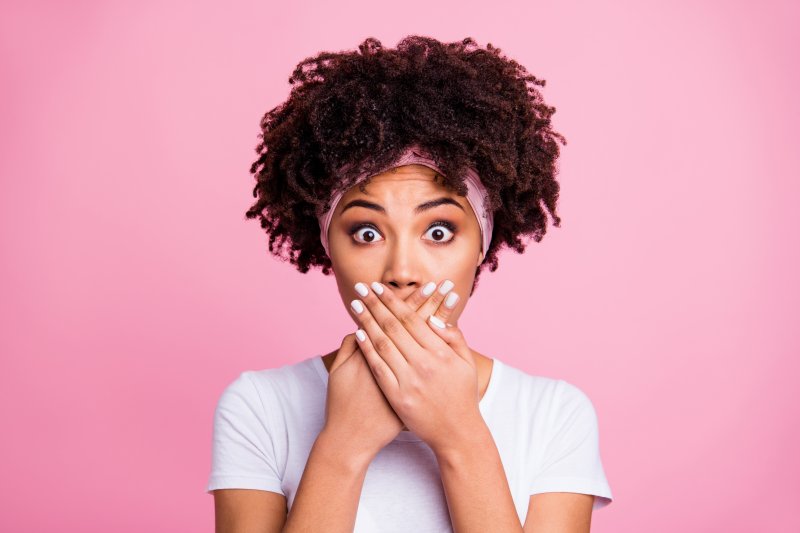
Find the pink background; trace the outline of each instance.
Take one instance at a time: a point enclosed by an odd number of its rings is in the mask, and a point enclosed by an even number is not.
[[[252,185],[249,173],[261,114],[287,98],[289,73],[299,61],[322,50],[353,49],[369,35],[391,47],[410,32],[452,41],[467,36],[496,45],[548,82],[544,98],[558,109],[553,123],[568,139],[561,162],[563,224],[522,255],[504,253],[498,273],[485,275],[460,324],[474,347],[532,373],[566,379],[590,394],[599,415],[602,457],[616,501],[592,517],[595,532],[800,531],[798,335],[800,116],[796,2],[573,2],[414,2],[381,6],[373,2],[240,3],[104,2],[16,3],[0,16],[3,72],[0,215],[2,247],[0,439],[0,530],[107,532],[213,531],[213,499],[206,493],[213,409],[223,388],[243,370],[278,366],[331,350],[353,328],[332,280],[315,271],[304,276],[269,256],[258,222],[244,220]]]

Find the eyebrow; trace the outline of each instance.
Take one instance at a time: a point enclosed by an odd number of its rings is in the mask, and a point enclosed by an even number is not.
[[[414,210],[415,214],[417,214],[441,205],[454,205],[463,211],[464,209],[457,201],[449,197],[443,197],[425,202],[417,206]],[[362,207],[374,210],[385,214],[386,212],[384,207],[376,203],[361,199],[356,199],[347,203],[343,208],[341,213],[352,207]]]

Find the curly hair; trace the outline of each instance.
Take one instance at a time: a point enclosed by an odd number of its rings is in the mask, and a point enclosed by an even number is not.
[[[288,82],[294,86],[287,100],[266,113],[261,120],[257,158],[249,169],[257,181],[252,194],[258,200],[245,212],[248,219],[259,217],[262,228],[269,234],[269,251],[304,273],[317,266],[328,276],[333,266],[320,241],[318,214],[328,209],[332,194],[351,188],[360,172],[385,168],[409,146],[415,143],[430,153],[444,174],[443,183],[462,195],[467,194],[462,175],[469,166],[476,170],[488,192],[487,204],[494,214],[494,232],[483,262],[476,270],[475,283],[484,266],[497,271],[499,250],[504,245],[521,254],[525,249],[524,235],[539,242],[546,232],[548,212],[557,228],[561,221],[555,210],[560,188],[556,180],[559,143],[566,144],[565,137],[551,129],[551,117],[556,109],[545,104],[537,87],[546,85],[490,43],[482,50],[471,37],[448,44],[429,37],[411,35],[401,40],[395,49],[384,48],[376,38],[366,38],[356,51],[324,52],[299,62]]]

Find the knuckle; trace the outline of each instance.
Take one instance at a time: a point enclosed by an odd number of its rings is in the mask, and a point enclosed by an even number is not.
[[[405,394],[399,402],[400,406],[400,410],[403,412],[413,412],[415,408],[416,403],[413,397],[409,394]]]
[[[369,365],[371,373],[378,379],[384,376],[385,369],[379,364],[374,362],[370,362]]]
[[[405,301],[414,304],[419,304],[423,302],[426,298],[421,292],[422,291],[418,289],[411,293],[411,295]]]
[[[391,344],[390,340],[386,336],[382,336],[375,340],[374,345],[377,350],[384,353],[389,351]]]
[[[429,363],[425,361],[421,361],[416,367],[416,371],[424,378],[430,377],[433,369]],[[419,378],[413,380],[413,384],[419,385]]]
[[[410,379],[409,385],[409,389],[411,393],[417,394],[422,392],[424,383],[423,380],[418,377],[413,377],[415,378]]]
[[[436,358],[443,359],[447,357],[449,353],[450,352],[443,347],[439,348],[434,348],[433,352]]]
[[[435,290],[430,299],[433,304],[437,305],[441,303],[445,296],[440,293],[439,290]]]
[[[389,318],[382,320],[380,324],[381,328],[389,335],[394,335],[398,333],[402,327],[401,323],[397,319],[393,317],[389,317]]]
[[[399,318],[399,322],[407,329],[415,325],[419,320],[419,318],[415,312],[405,311],[400,314]]]

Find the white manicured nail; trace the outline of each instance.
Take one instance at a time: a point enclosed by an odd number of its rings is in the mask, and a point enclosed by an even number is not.
[[[432,282],[428,282],[422,289],[422,294],[427,297],[431,295],[434,291],[436,286],[436,283]]]
[[[368,293],[368,289],[366,285],[360,282],[355,284],[355,289],[358,294],[363,297],[366,297]]]
[[[439,293],[443,295],[447,293],[449,291],[454,287],[454,283],[453,282],[449,280],[445,280],[441,287],[439,289]]]
[[[383,286],[379,283],[374,281],[371,285],[373,289],[376,294],[381,295],[383,294],[384,290]]]
[[[355,333],[360,342],[364,342],[366,338],[366,334],[365,333],[362,329],[358,329]]]
[[[363,312],[364,308],[362,302],[359,300],[354,300],[351,302],[351,306],[356,313],[359,314]]]
[[[452,309],[455,305],[459,298],[458,294],[454,292],[449,293],[446,298],[444,303],[447,308]]]
[[[445,329],[446,327],[445,323],[440,319],[437,317],[433,315],[432,314],[429,318],[430,322],[440,329]]]

